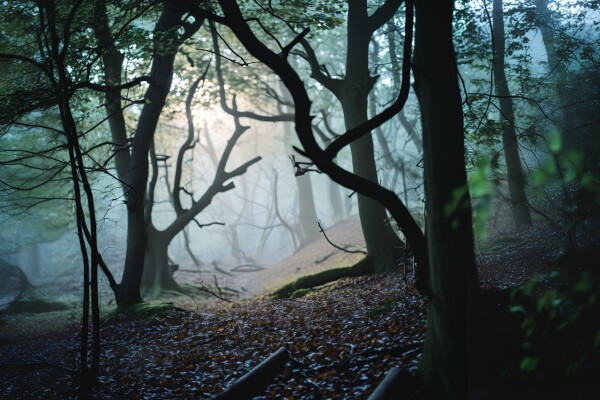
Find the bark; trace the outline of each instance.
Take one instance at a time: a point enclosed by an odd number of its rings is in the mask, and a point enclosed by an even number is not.
[[[329,198],[333,214],[334,221],[342,221],[348,218],[350,208],[348,199],[343,200],[341,191],[339,186],[334,180],[329,180],[328,186],[328,190]]]
[[[94,197],[83,158],[83,154],[80,146],[78,129],[74,118],[69,96],[69,86],[71,82],[67,75],[67,67],[65,63],[66,54],[69,49],[71,36],[70,32],[72,19],[75,15],[78,5],[72,8],[67,19],[60,21],[64,24],[61,37],[59,33],[58,17],[55,4],[51,0],[39,5],[39,11],[43,19],[44,13],[48,23],[47,27],[46,39],[49,38],[48,49],[51,53],[53,70],[47,75],[55,92],[62,125],[66,139],[76,211],[77,230],[83,262],[83,309],[81,335],[81,348],[80,353],[82,385],[83,395],[86,396],[89,389],[96,379],[99,368],[100,346],[100,334],[98,286],[98,268],[101,258],[98,250],[96,221]],[[88,366],[88,347],[90,315],[91,312],[91,340],[92,348],[90,364]]]
[[[371,76],[368,67],[369,55],[368,51],[372,33],[367,23],[367,2],[363,0],[354,0],[349,2],[348,18],[347,41],[346,75],[338,90],[334,92],[342,106],[345,124],[347,130],[358,126],[368,120],[368,97],[376,78]],[[395,269],[398,264],[399,251],[402,246],[401,242],[391,226],[385,208],[381,204],[366,196],[358,194],[358,206],[362,229],[366,244],[368,256],[373,259],[376,272],[381,272]],[[350,145],[352,157],[353,173],[372,182],[377,183],[378,179],[374,155],[374,146],[371,134],[367,133]]]
[[[302,234],[300,246],[301,247],[313,242],[320,237],[317,225],[318,220],[315,205],[311,177],[309,173],[301,176],[296,177],[298,187],[299,207],[298,219],[302,228]]]
[[[421,109],[423,134],[426,208],[426,232],[429,266],[429,285],[431,297],[424,352],[420,367],[420,371],[426,382],[443,389],[446,398],[462,399],[467,398],[468,321],[470,308],[479,292],[479,287],[474,258],[471,213],[464,162],[464,139],[461,101],[458,83],[456,61],[452,41],[452,20],[453,2],[441,0],[416,1],[416,20],[413,68],[415,79],[415,89]]]
[[[519,146],[515,128],[514,108],[505,72],[505,40],[503,14],[502,0],[494,0],[493,7],[493,28],[495,49],[493,67],[494,82],[496,93],[499,98],[500,108],[500,118],[502,125],[502,140],[508,179],[508,184],[510,203],[515,223],[518,229],[532,224],[525,187],[525,178],[523,173],[519,151]]]
[[[130,166],[130,156],[128,145],[127,131],[124,116],[122,111],[121,90],[108,90],[105,96],[105,108],[115,154],[114,160],[117,172],[117,176],[121,179],[125,194],[128,189],[124,181]],[[103,49],[102,58],[104,79],[107,86],[112,86],[119,87],[122,83],[122,75],[124,56],[115,46],[108,23],[106,4],[106,0],[95,0],[95,24],[94,31],[100,49]]]
[[[140,293],[144,264],[144,259],[147,243],[147,236],[145,220],[145,195],[148,176],[148,155],[161,112],[164,106],[171,85],[173,74],[173,64],[179,41],[177,30],[180,26],[184,12],[175,5],[169,2],[165,2],[164,7],[155,28],[153,58],[150,75],[151,81],[145,96],[145,102],[139,120],[132,144],[130,165],[126,175],[126,181],[128,185],[127,202],[128,224],[126,257],[122,280],[119,290],[119,297],[118,302],[120,306],[126,307],[142,301]]]
[[[175,271],[174,267],[169,263],[168,250],[169,245],[172,240],[166,233],[158,230],[153,226],[151,226],[147,229],[148,237],[148,244],[145,258],[144,273],[144,277],[143,282],[145,287],[149,288],[157,294],[163,290],[170,290],[183,292],[183,288],[174,280],[173,274]]]

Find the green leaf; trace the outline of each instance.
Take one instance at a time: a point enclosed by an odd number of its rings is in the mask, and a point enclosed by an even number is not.
[[[526,314],[526,310],[525,309],[522,305],[518,304],[520,305],[511,306],[509,310],[510,310],[511,313],[521,313]]]
[[[552,130],[548,136],[548,144],[550,151],[556,154],[559,153],[562,148],[562,139],[559,131],[557,130]]]
[[[537,357],[526,357],[521,360],[520,364],[520,368],[522,371],[529,372],[535,371],[537,369],[539,362],[539,358]]]

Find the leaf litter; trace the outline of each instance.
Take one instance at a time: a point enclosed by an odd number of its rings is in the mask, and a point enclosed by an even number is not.
[[[279,348],[285,347],[294,361],[288,364],[259,399],[280,398],[297,399],[344,398],[367,398],[391,367],[400,365],[413,372],[420,358],[426,319],[424,299],[405,287],[399,272],[382,275],[345,279],[301,298],[290,300],[272,300],[266,296],[219,307],[215,306],[199,311],[178,311],[176,315],[155,317],[139,321],[114,320],[103,324],[101,370],[93,397],[100,399],[129,398],[134,399],[209,398],[222,391]],[[9,367],[36,355],[20,352],[19,345],[13,345],[7,359],[3,353],[3,367],[19,381],[10,388],[0,389],[0,394],[15,398],[77,398],[77,375],[54,369],[42,369],[43,379],[30,371]],[[57,335],[47,339],[47,357],[61,360],[77,371],[78,336],[72,333],[68,336]],[[71,332],[77,332],[77,327],[73,325]]]

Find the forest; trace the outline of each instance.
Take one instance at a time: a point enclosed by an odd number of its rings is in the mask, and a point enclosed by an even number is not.
[[[0,301],[0,398],[5,399],[589,399],[597,397],[600,369],[600,105],[600,0],[5,0],[0,2]]]

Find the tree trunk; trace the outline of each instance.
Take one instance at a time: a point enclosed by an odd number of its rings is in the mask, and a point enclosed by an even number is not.
[[[311,178],[310,174],[304,174],[306,175],[296,177],[298,187],[299,203],[299,212],[298,216],[302,229],[302,231],[300,247],[313,242],[320,237],[318,226],[318,220],[315,205]]]
[[[119,306],[126,307],[141,301],[141,283],[143,272],[147,241],[145,217],[145,195],[149,169],[148,164],[148,155],[159,118],[170,89],[173,73],[173,63],[180,40],[177,36],[177,29],[180,25],[184,11],[172,3],[165,1],[163,10],[155,27],[153,59],[150,75],[152,79],[145,95],[146,100],[141,112],[139,120],[132,144],[129,168],[126,173],[128,226],[126,260],[118,297]]]
[[[513,104],[505,72],[505,41],[502,0],[494,0],[493,7],[493,26],[495,53],[493,68],[496,93],[499,97],[500,107],[500,118],[502,125],[502,140],[507,172],[510,203],[513,215],[517,228],[531,226],[532,222],[525,189],[525,180],[521,164],[515,126]]]
[[[348,218],[350,208],[348,204],[349,202],[347,198],[343,200],[341,190],[339,185],[333,180],[329,180],[328,185],[329,200],[331,206],[333,219],[337,222],[342,221]]]
[[[315,204],[311,175],[309,174],[297,176],[295,178],[297,184],[299,208],[298,219],[301,228],[300,241],[300,247],[313,242],[320,236],[317,224],[318,220]],[[293,132],[291,122],[283,122],[284,126],[284,135],[286,143],[293,143]],[[282,88],[284,99],[291,101],[289,94],[285,88]]]
[[[559,126],[567,129],[564,112],[563,108],[567,102],[568,94],[567,87],[563,82],[567,77],[567,73],[564,62],[559,55],[559,48],[554,19],[552,13],[548,7],[549,0],[535,0],[535,6],[537,17],[537,22],[543,41],[547,56],[548,64],[548,73],[556,94],[556,104],[553,105],[558,109],[554,113],[554,119]],[[569,140],[570,138],[564,138]]]
[[[175,269],[169,262],[168,253],[168,248],[171,240],[164,231],[158,231],[152,224],[147,228],[148,236],[148,243],[144,260],[144,264],[143,283],[144,287],[149,288],[151,292],[158,293],[163,290],[184,291],[181,287],[175,280],[173,276]]]
[[[337,96],[342,106],[346,129],[353,128],[368,120],[368,96],[376,79],[371,76],[368,68],[369,52],[369,43],[371,39],[371,33],[364,23],[367,17],[367,5],[365,0],[349,1],[346,76]],[[366,244],[368,256],[374,263],[375,272],[382,272],[391,270],[397,267],[398,263],[397,259],[402,243],[392,228],[385,207],[371,198],[358,194],[358,206],[362,229]],[[368,133],[350,145],[352,157],[353,172],[357,175],[378,184],[372,135]]]
[[[141,291],[141,282],[143,271],[143,262],[147,241],[144,211],[144,207],[127,207],[127,245],[125,266],[118,292],[117,300],[117,304],[122,307],[127,307],[142,302]]]
[[[428,250],[429,282],[431,296],[424,352],[420,367],[420,371],[425,381],[443,390],[444,398],[467,399],[468,322],[470,307],[480,291],[474,258],[471,207],[468,191],[464,161],[464,139],[461,101],[458,83],[456,61],[452,41],[452,20],[453,2],[442,0],[416,1],[416,20],[413,68],[415,79],[415,90],[420,104],[423,133],[426,210],[426,234]]]

